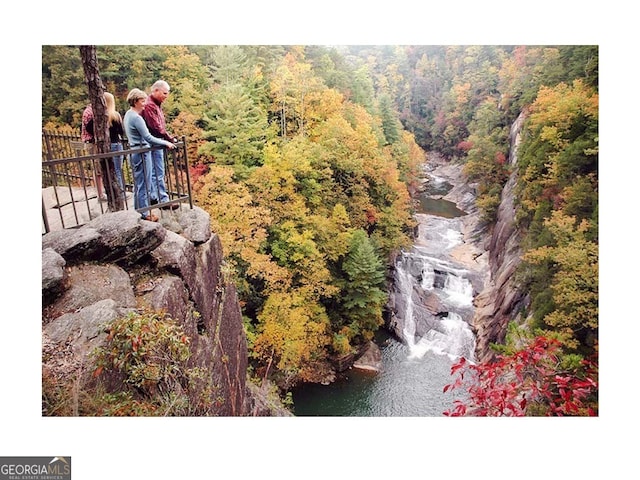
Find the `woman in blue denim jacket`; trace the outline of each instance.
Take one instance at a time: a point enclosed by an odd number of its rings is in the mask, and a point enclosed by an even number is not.
[[[144,120],[140,114],[144,108],[147,94],[140,89],[134,88],[128,94],[127,101],[130,106],[124,117],[124,130],[131,149],[142,149],[155,145],[164,146],[170,149],[174,149],[175,145],[169,141],[152,136],[148,129]],[[134,209],[147,209],[150,205],[150,192],[152,192],[153,178],[153,166],[150,151],[139,153],[132,153],[130,157],[134,180]],[[145,210],[141,212],[143,219],[157,222],[158,218],[149,210]]]

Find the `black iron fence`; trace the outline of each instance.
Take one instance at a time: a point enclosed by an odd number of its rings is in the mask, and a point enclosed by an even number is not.
[[[81,142],[79,132],[52,132],[43,130],[42,193],[42,205],[43,233],[63,229],[77,227],[109,211],[134,208],[134,197],[135,188],[129,155],[156,150],[163,150],[165,167],[164,177],[169,201],[137,209],[140,213],[158,208],[162,217],[164,211],[170,212],[172,208],[193,208],[186,146],[184,138],[176,144],[176,148],[171,150],[158,147],[129,149],[128,143],[124,142],[122,151],[98,154],[92,152],[92,146]],[[103,182],[104,162],[113,162],[115,157],[122,164],[121,189],[109,181]]]

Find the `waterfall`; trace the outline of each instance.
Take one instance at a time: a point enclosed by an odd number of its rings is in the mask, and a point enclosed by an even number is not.
[[[426,214],[416,215],[419,223],[418,236],[413,247],[399,256],[395,268],[395,315],[397,323],[396,332],[408,347],[410,359],[421,359],[428,353],[447,356],[452,360],[461,357],[474,361],[475,338],[469,324],[473,311],[473,286],[468,277],[469,272],[451,258],[450,251],[463,242],[460,222],[456,219],[451,219]]]
[[[414,304],[412,296],[413,288],[413,283],[409,273],[400,268],[397,272],[397,280],[405,301],[405,315],[402,333],[402,337],[407,343],[410,349],[414,346],[415,332],[415,322],[406,320],[414,318]]]
[[[431,290],[434,288],[435,276],[435,271],[432,265],[428,263],[425,263],[422,270],[421,282],[420,285],[422,289],[427,290]]]
[[[447,275],[443,291],[447,296],[450,301],[458,306],[465,307],[471,307],[473,299],[473,288],[471,283],[469,280],[453,275]]]
[[[440,321],[440,328],[436,328],[429,330],[425,336],[412,346],[410,346],[410,353],[409,358],[422,358],[428,351],[438,355],[447,355],[453,362],[461,356],[473,362],[473,354],[475,347],[475,338],[467,323],[457,314],[453,312],[449,312],[446,317]]]

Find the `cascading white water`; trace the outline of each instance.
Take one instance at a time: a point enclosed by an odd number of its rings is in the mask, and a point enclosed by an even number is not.
[[[443,235],[446,242],[446,250],[450,249],[461,243],[462,239],[462,233],[458,231],[451,229],[447,229]]]
[[[459,221],[431,215],[418,215],[419,233],[415,246],[409,251],[403,253],[396,266],[396,286],[401,306],[402,338],[409,348],[409,359],[422,359],[427,352],[439,355],[445,355],[452,359],[464,357],[472,362],[474,358],[475,339],[470,327],[463,317],[468,317],[473,307],[473,287],[471,282],[466,276],[469,272],[459,266],[450,258],[449,251],[463,242]]]
[[[459,308],[467,308],[472,306],[472,287],[469,281],[451,274],[447,274],[444,288],[440,290],[443,305],[448,305],[452,310],[448,311],[445,316],[440,317],[427,314],[424,306],[414,303],[414,288],[422,288],[422,284],[417,284],[410,281],[412,277],[405,271],[399,271],[399,277],[405,277],[399,286],[404,295],[405,303],[402,336],[409,349],[409,358],[423,358],[426,352],[442,355],[446,355],[453,360],[462,356],[473,362],[475,346],[475,338],[468,324],[454,309]],[[429,328],[422,337],[417,338],[417,323],[420,318]]]
[[[401,291],[405,292],[405,298],[406,302],[405,306],[406,316],[413,318],[414,305],[411,291],[413,287],[411,277],[409,273],[402,270],[398,272],[397,278]],[[415,331],[415,322],[404,322],[403,335],[410,349],[414,345]]]
[[[449,312],[447,317],[443,318],[440,323],[440,330],[432,329],[416,343],[410,347],[410,353],[409,358],[423,358],[428,351],[438,355],[446,355],[453,361],[459,358],[463,357],[471,361],[473,360],[473,352],[475,348],[475,338],[467,323],[463,321],[459,315],[453,312]]]
[[[420,287],[425,290],[433,290],[434,286],[435,278],[435,271],[432,264],[425,262],[422,269]]]
[[[447,275],[443,291],[447,296],[448,300],[460,307],[471,307],[473,299],[473,288],[471,283],[469,280],[453,275]]]

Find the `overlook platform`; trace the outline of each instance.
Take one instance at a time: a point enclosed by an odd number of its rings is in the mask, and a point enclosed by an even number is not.
[[[42,192],[42,233],[80,226],[105,213],[113,211],[134,209],[133,180],[129,158],[131,154],[163,149],[165,164],[165,182],[169,201],[137,210],[141,213],[151,211],[161,219],[168,215],[175,209],[193,208],[191,193],[186,145],[184,139],[176,144],[176,148],[171,150],[155,147],[130,150],[125,143],[123,151],[98,154],[87,153],[86,146],[79,142],[79,135],[62,135],[43,131]],[[105,175],[105,163],[113,161],[114,154],[122,156],[124,160],[122,168],[124,191],[114,192],[112,187],[109,191],[102,192],[103,199],[98,199],[98,177]],[[110,184],[114,185],[113,181],[105,182],[104,189]],[[105,192],[112,201],[104,199]]]

